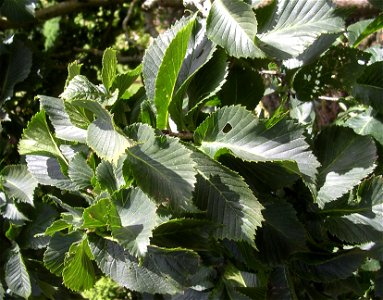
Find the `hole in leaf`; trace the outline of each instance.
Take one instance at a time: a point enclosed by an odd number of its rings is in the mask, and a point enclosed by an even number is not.
[[[231,131],[232,129],[232,127],[228,122],[222,130],[224,133],[227,133]]]

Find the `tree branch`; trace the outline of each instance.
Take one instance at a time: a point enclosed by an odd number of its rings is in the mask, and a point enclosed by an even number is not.
[[[78,12],[90,7],[100,7],[122,4],[125,0],[88,0],[84,1],[72,0],[62,2],[40,9],[35,12],[35,18],[31,21],[20,23],[14,23],[4,18],[0,19],[0,30],[21,28],[27,26],[32,25],[37,22],[52,19],[52,18]]]

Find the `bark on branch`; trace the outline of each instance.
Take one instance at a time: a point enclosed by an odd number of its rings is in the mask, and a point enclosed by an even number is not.
[[[20,28],[32,25],[40,21],[43,21],[68,14],[82,11],[90,7],[100,7],[122,4],[125,0],[88,0],[84,1],[72,0],[62,2],[37,10],[36,11],[34,20],[28,22],[20,23],[15,23],[11,22],[6,19],[0,19],[0,30]]]

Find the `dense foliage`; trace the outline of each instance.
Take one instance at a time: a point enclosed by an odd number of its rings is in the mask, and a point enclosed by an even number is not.
[[[117,51],[109,47],[103,54],[99,81],[82,73],[82,63],[74,62],[69,65],[65,86],[60,96],[38,95],[40,109],[27,124],[18,145],[18,151],[25,163],[4,166],[0,172],[1,242],[2,248],[0,298],[61,299],[81,297],[96,299],[100,297],[142,299],[371,299],[383,297],[383,106],[382,47],[376,46],[361,50],[357,47],[365,38],[383,27],[382,15],[346,26],[344,19],[347,13],[337,10],[327,0],[279,0],[258,8],[258,1],[215,0],[207,13],[189,12],[154,40],[145,52],[142,64],[129,70],[118,68]],[[338,111],[325,127],[318,119],[318,111],[329,102],[336,102]],[[264,97],[274,95],[280,100],[275,110],[266,110],[260,101]],[[11,69],[20,81],[25,79],[24,75]]]

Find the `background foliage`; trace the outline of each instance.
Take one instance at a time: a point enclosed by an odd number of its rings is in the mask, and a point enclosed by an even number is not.
[[[1,134],[0,203],[1,215],[0,298],[75,299],[374,299],[383,297],[382,245],[383,241],[383,122],[382,46],[376,43],[376,34],[383,26],[380,2],[371,1],[370,15],[360,21],[350,10],[337,9],[330,0],[282,0],[266,2],[234,0],[184,1],[185,8],[169,0],[167,8],[155,6],[155,1],[123,3],[119,1],[101,2],[97,0],[52,2],[2,0],[0,6],[2,43],[0,49],[0,100]]]

